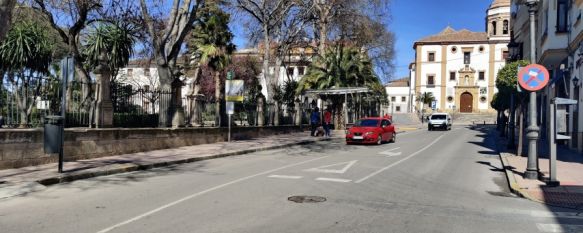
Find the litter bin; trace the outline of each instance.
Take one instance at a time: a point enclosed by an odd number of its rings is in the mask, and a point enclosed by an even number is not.
[[[63,122],[63,116],[46,116],[44,119],[44,152],[47,154],[53,154],[60,153],[61,145],[61,141]]]

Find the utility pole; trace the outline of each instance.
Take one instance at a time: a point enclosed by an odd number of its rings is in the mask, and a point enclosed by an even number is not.
[[[526,130],[527,131],[528,147],[528,157],[527,168],[524,177],[527,179],[538,179],[538,172],[539,172],[537,160],[538,159],[537,152],[537,142],[539,138],[539,132],[540,128],[537,124],[537,97],[536,92],[532,91],[529,95],[530,95],[529,109],[529,125]],[[530,63],[532,64],[536,63],[536,32],[535,17],[537,10],[539,0],[527,0],[525,3],[528,7],[530,23]]]

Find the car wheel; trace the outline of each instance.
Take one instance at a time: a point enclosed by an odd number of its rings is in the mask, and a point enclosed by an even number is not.
[[[430,125],[428,128],[428,131],[432,131],[432,127]]]
[[[395,143],[396,142],[396,138],[397,136],[395,132],[392,133],[391,143]]]
[[[382,137],[380,134],[377,139],[377,145],[382,145],[383,144]]]

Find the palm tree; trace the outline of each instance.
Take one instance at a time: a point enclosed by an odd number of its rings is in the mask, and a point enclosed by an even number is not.
[[[422,109],[424,109],[426,105],[428,106],[432,104],[432,103],[435,99],[433,93],[429,92],[423,92],[417,99],[417,101],[423,104]]]
[[[90,32],[86,39],[83,52],[86,57],[87,62],[87,66],[92,67],[99,65],[99,57],[102,52],[106,52],[108,61],[109,67],[112,72],[112,79],[116,78],[119,69],[127,65],[131,56],[133,56],[133,47],[136,41],[136,38],[133,34],[133,29],[128,26],[112,24],[99,24],[94,30]]]
[[[297,90],[297,95],[306,90],[314,89],[318,90],[335,88],[350,87],[360,87],[364,86],[369,88],[376,92],[372,95],[381,96],[386,96],[385,90],[373,70],[372,64],[366,55],[361,53],[358,49],[352,47],[336,46],[329,47],[324,55],[316,57],[314,61],[308,68],[307,74],[300,80]],[[336,96],[331,98],[333,106],[335,110],[335,123],[336,127],[342,127],[345,125],[343,113],[344,96]]]
[[[52,52],[53,46],[45,28],[34,22],[21,21],[14,24],[6,36],[5,40],[0,44],[0,70],[4,71],[9,81],[12,85],[12,93],[15,98],[17,107],[20,114],[20,127],[26,127],[29,123],[29,118],[35,105],[36,97],[40,94],[43,81],[43,76],[49,72],[49,67],[52,60]]]
[[[192,33],[193,38],[190,42],[190,47],[193,57],[198,58],[198,63],[195,76],[198,78],[200,74],[200,65],[205,64],[209,66],[214,71],[215,93],[215,126],[227,126],[225,107],[224,80],[221,79],[221,75],[225,69],[231,62],[231,55],[235,50],[235,45],[231,42],[234,36],[231,32],[228,26],[230,15],[219,8],[216,3],[210,4],[203,12],[202,21],[195,28]],[[194,80],[196,86],[199,80]],[[196,107],[194,111],[200,111]]]

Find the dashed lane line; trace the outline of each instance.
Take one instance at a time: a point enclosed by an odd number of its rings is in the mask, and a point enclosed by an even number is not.
[[[288,179],[300,179],[303,177],[301,176],[296,176],[280,175],[271,175],[267,177],[272,178]]]

